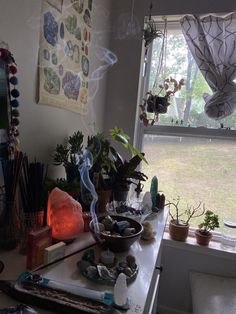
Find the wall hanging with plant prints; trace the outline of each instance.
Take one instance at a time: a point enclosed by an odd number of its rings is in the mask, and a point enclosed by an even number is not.
[[[92,0],[62,0],[43,0],[41,33],[40,38],[39,65],[39,103],[53,106],[65,109],[82,114],[87,114],[88,110],[88,87],[90,63],[89,58],[89,49],[91,38],[91,32]]]
[[[20,94],[17,88],[18,80],[16,76],[17,70],[15,61],[6,43],[0,41],[0,159],[8,159],[8,156],[13,157],[16,152],[19,151],[19,138],[18,140],[19,132],[17,127],[19,124],[19,113],[18,109],[19,103],[18,98]]]

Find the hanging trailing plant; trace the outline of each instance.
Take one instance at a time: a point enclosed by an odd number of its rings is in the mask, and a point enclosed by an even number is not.
[[[139,106],[141,110],[140,119],[143,123],[146,126],[150,125],[154,125],[154,123],[158,121],[159,114],[163,114],[167,113],[168,107],[172,103],[170,102],[171,96],[172,96],[178,91],[181,89],[184,84],[184,79],[179,80],[179,81],[171,77],[170,78],[166,78],[163,83],[164,84],[159,85],[159,91],[155,96],[151,91],[146,94],[146,98],[143,99],[143,104]]]
[[[153,125],[157,122],[159,118],[159,114],[163,114],[167,113],[169,105],[171,104],[171,97],[178,91],[179,91],[184,84],[184,79],[178,80],[172,77],[167,77],[160,85],[160,78],[165,77],[166,73],[166,58],[167,36],[167,18],[163,16],[163,21],[164,25],[163,30],[158,30],[156,22],[151,18],[152,2],[150,5],[150,12],[149,16],[144,33],[145,54],[147,54],[147,48],[149,45],[155,38],[160,37],[160,50],[157,63],[156,70],[155,79],[152,86],[151,90],[147,92],[140,107],[140,121],[142,121],[144,126]]]

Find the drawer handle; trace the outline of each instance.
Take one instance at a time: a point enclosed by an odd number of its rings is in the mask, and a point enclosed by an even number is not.
[[[161,273],[163,270],[163,266],[156,266],[155,269],[159,270]]]

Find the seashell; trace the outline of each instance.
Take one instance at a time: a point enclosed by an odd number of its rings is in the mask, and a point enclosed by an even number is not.
[[[134,256],[132,255],[127,255],[126,258],[127,263],[130,268],[132,269],[136,268],[136,260]]]
[[[96,266],[91,266],[87,267],[86,271],[88,276],[93,279],[94,277],[95,279],[98,275],[98,271]]]
[[[126,267],[123,271],[125,275],[128,275],[126,276],[131,277],[133,273],[133,272],[130,267]]]
[[[103,279],[115,279],[115,275],[105,266],[99,265],[97,265],[97,269],[99,277]]]
[[[135,228],[125,228],[123,231],[123,236],[128,236],[134,234],[136,232]]]

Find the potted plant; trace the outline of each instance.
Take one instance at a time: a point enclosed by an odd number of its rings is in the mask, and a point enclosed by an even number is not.
[[[164,84],[159,85],[160,90],[159,91],[155,96],[151,91],[147,93],[147,97],[142,105],[140,105],[141,112],[140,117],[140,119],[146,127],[148,124],[153,125],[158,119],[159,114],[163,114],[167,113],[168,106],[172,103],[170,103],[171,96],[173,96],[176,92],[180,90],[184,84],[184,79],[179,80],[179,81],[172,77],[168,78],[166,78],[163,83]]]
[[[126,160],[112,147],[111,151],[114,162],[114,166],[111,170],[109,174],[111,180],[113,192],[113,199],[119,201],[125,201],[127,197],[131,184],[136,184],[136,189],[137,195],[141,193],[142,187],[141,181],[145,181],[148,177],[146,175],[137,169],[141,161],[148,163],[143,153],[138,150],[132,145],[130,143],[130,137],[121,129],[116,127],[110,130],[110,134],[113,139],[117,142],[121,144],[131,152],[133,156],[129,161]]]
[[[219,219],[218,215],[214,214],[215,213],[210,210],[207,210],[205,213],[204,221],[198,225],[199,229],[198,228],[195,232],[195,236],[198,244],[201,245],[208,246],[210,241],[212,237],[212,235],[211,231],[215,230],[214,229],[219,227]]]
[[[76,154],[77,154],[81,153],[83,146],[83,136],[82,132],[78,131],[72,134],[69,138],[65,140],[65,144],[58,144],[56,147],[55,152],[53,156],[53,161],[54,165],[63,165],[65,169],[67,182],[79,181],[80,179],[76,158]]]
[[[179,241],[185,241],[187,238],[189,230],[189,223],[191,219],[202,216],[205,211],[205,207],[203,203],[203,207],[200,201],[197,206],[187,205],[187,210],[181,210],[180,207],[180,197],[177,198],[177,199],[172,202],[168,202],[166,205],[170,207],[170,211],[169,214],[171,218],[170,222],[169,223],[169,232],[171,239]],[[174,211],[173,213],[172,209],[173,207]]]
[[[134,184],[140,188],[140,181],[146,181],[147,177],[143,172],[136,170],[142,159],[137,155],[134,156],[128,161],[124,159],[115,151],[113,153],[115,169],[111,169],[110,175],[112,184],[113,192],[113,199],[117,201],[125,201],[127,197],[130,188],[130,184]]]
[[[111,151],[115,150],[111,145],[109,140],[105,138],[103,133],[96,133],[98,134],[88,137],[87,149],[92,153],[93,159],[93,165],[90,171],[90,176],[96,189],[98,196],[98,201],[97,208],[98,212],[104,212],[105,210],[106,204],[110,201],[112,193],[112,189],[111,182],[109,174],[112,168],[115,169],[114,161],[111,156],[112,155]]]

